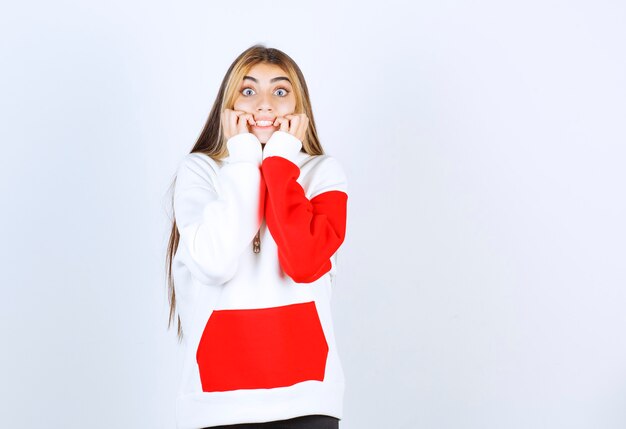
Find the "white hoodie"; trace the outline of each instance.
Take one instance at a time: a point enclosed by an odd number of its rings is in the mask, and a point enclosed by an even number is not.
[[[336,348],[330,308],[331,288],[336,270],[336,255],[345,238],[347,203],[347,180],[341,165],[330,155],[310,155],[303,151],[301,140],[286,132],[275,131],[264,147],[252,133],[237,134],[227,141],[229,156],[219,162],[200,152],[189,153],[179,165],[175,186],[174,211],[180,239],[173,263],[177,307],[184,334],[184,360],[176,408],[178,429],[194,429],[220,425],[272,421],[314,414],[342,417],[344,386],[344,375]],[[254,253],[253,241],[259,231],[260,252]]]

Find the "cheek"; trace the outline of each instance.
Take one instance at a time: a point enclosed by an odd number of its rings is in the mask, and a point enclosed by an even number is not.
[[[295,100],[286,100],[280,104],[279,109],[281,116],[283,116],[287,114],[292,114],[295,110],[296,105]]]
[[[250,102],[247,100],[239,98],[240,99],[236,99],[233,106],[234,110],[240,110],[246,111],[250,110],[248,109]]]

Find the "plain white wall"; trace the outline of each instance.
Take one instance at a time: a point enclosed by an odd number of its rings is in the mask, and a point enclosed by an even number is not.
[[[189,152],[204,123],[226,69],[239,53],[256,42],[286,51],[300,66],[308,82],[318,129],[326,151],[341,160],[349,177],[349,220],[332,303],[339,350],[348,380],[342,429],[408,428],[448,429],[626,428],[626,241],[624,188],[626,95],[625,4],[611,1],[438,2],[179,2],[119,1],[7,2],[0,7],[0,75],[2,227],[2,351],[0,359],[0,422],[9,428],[174,428],[175,397],[182,358],[174,330],[166,331],[168,308],[163,264],[169,231],[169,187],[178,162]]]

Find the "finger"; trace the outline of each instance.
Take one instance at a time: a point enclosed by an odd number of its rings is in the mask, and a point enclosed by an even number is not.
[[[245,121],[246,122],[251,125],[255,125],[256,124],[253,114],[243,111],[236,111],[238,115],[238,117]]]
[[[230,110],[229,115],[229,127],[231,135],[231,136],[237,133],[238,127],[238,123],[240,112],[232,110]]]
[[[248,119],[244,116],[246,115],[242,112],[237,114],[237,121],[236,126],[237,134],[241,133],[243,132],[242,128],[245,128],[245,121]]]
[[[238,133],[244,133],[249,132],[249,130],[247,126],[250,121],[254,122],[252,115],[245,112],[238,116],[239,120],[237,128],[238,129]]]
[[[296,124],[292,129],[292,134],[302,141],[303,141],[305,134],[306,136],[306,131],[308,127],[309,119],[305,113],[297,114],[285,115],[292,118],[291,121]]]
[[[306,131],[308,127],[308,119],[306,116],[302,116],[304,117],[301,117],[301,121],[295,135],[297,136],[299,140],[304,141],[304,136],[306,135]]]
[[[232,109],[225,109],[227,117],[228,136],[231,137],[238,133],[239,127],[238,128],[239,117],[246,112]]]
[[[290,120],[290,123],[289,132],[295,136],[300,127],[300,123],[301,119],[298,115],[288,115]]]
[[[303,128],[301,127],[306,127],[308,120],[308,118],[305,113],[302,113],[298,114],[293,114],[285,115],[286,117],[290,119],[291,123],[297,124],[296,125],[293,129],[296,130],[300,130]]]
[[[288,132],[289,128],[289,121],[287,118],[283,117],[277,117],[275,120],[274,125],[279,126],[279,131],[283,131]]]

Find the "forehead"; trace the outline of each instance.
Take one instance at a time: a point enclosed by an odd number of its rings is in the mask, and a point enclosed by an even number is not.
[[[261,63],[253,66],[244,75],[244,81],[256,81],[261,84],[269,83],[280,80],[282,82],[290,82],[288,75],[282,68],[274,64]],[[275,79],[277,78],[287,78],[285,79]]]

